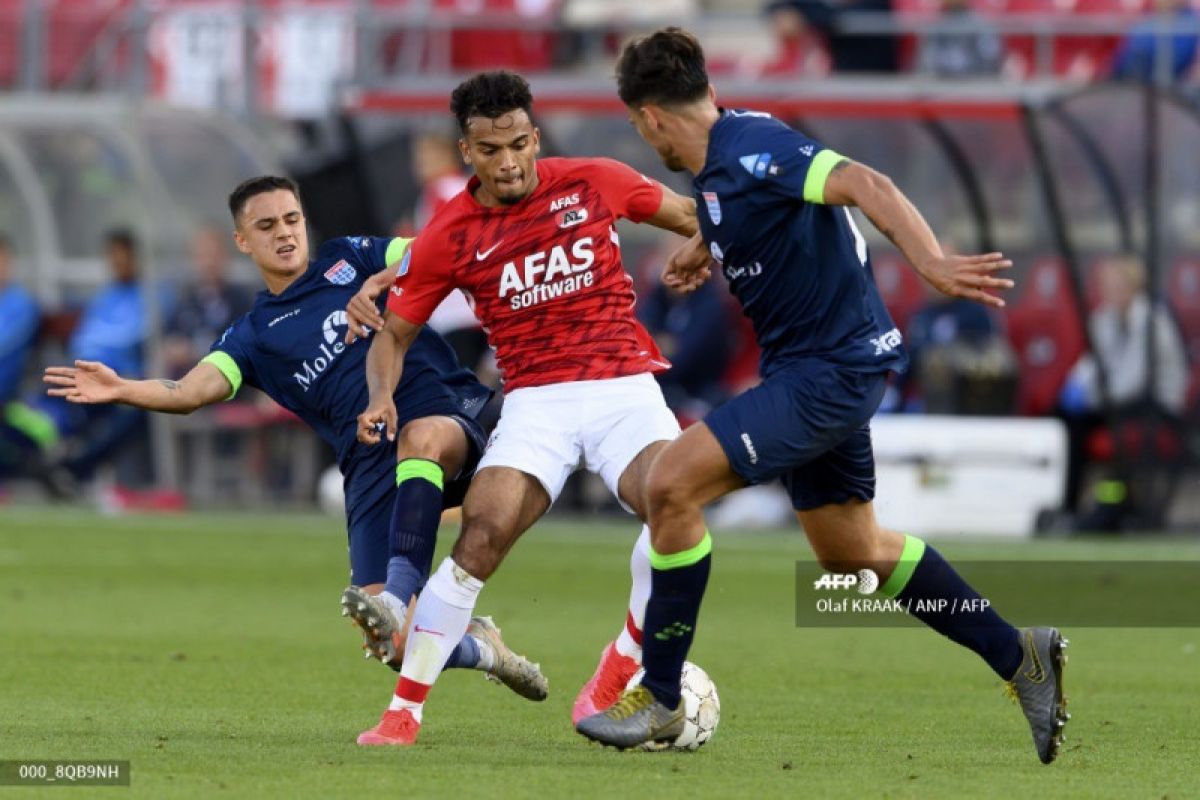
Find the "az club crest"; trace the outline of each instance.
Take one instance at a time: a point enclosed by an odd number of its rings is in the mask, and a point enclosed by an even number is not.
[[[355,268],[350,265],[343,259],[336,263],[324,273],[324,277],[334,284],[339,285],[348,285],[353,281],[357,274]]]
[[[718,196],[716,192],[703,192],[702,195],[705,201],[709,215],[714,225],[720,225],[722,218],[722,214]]]

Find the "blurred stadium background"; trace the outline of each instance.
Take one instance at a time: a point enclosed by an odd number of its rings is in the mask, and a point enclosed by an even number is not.
[[[140,796],[340,797],[405,791],[409,796],[1185,797],[1195,795],[1196,628],[1162,627],[1110,610],[1141,607],[1131,575],[1159,580],[1163,627],[1197,612],[1179,576],[1200,555],[1200,22],[1187,0],[0,0],[0,758],[127,758]],[[335,618],[335,599],[345,584],[333,455],[303,425],[251,391],[188,417],[46,413],[40,371],[82,353],[145,376],[177,376],[204,352],[260,286],[229,245],[227,193],[242,178],[285,171],[301,183],[313,241],[345,234],[413,233],[462,183],[447,95],[463,76],[492,67],[516,68],[531,79],[545,155],[612,155],[686,192],[629,127],[611,75],[627,37],[675,23],[697,32],[723,103],[771,111],[841,152],[890,174],[950,248],[1012,255],[1017,286],[996,315],[925,291],[910,267],[864,219],[876,280],[915,356],[873,423],[881,521],[932,538],[954,563],[1011,564],[1006,581],[1019,592],[1070,560],[1081,576],[1068,604],[1012,612],[1017,625],[1061,623],[1073,639],[1068,693],[1076,716],[1063,757],[1049,770],[1029,750],[1028,728],[967,650],[931,643],[928,631],[806,628],[798,614],[809,552],[798,541],[786,501],[771,487],[737,493],[709,514],[719,550],[693,658],[717,681],[724,716],[715,741],[697,756],[670,760],[584,748],[567,722],[572,697],[625,614],[628,546],[636,529],[595,483],[581,477],[489,583],[481,613],[495,614],[507,638],[545,666],[554,690],[545,704],[524,704],[469,674],[447,675],[432,699],[421,747],[356,748],[354,738],[391,694],[394,675],[357,657],[360,637]],[[621,229],[627,265],[639,286],[639,311],[677,367],[661,379],[670,404],[686,423],[756,379],[756,352],[719,276],[687,300],[656,289],[656,273],[673,242],[640,227]],[[435,322],[487,381],[496,372],[470,318],[452,303]],[[1108,530],[1130,536],[1031,538]]]
[[[280,170],[298,178],[314,237],[416,231],[441,197],[458,189],[447,94],[462,76],[483,68],[512,67],[531,78],[545,155],[611,155],[686,192],[687,182],[665,171],[628,125],[611,79],[614,57],[626,37],[676,23],[700,35],[723,104],[768,110],[821,141],[892,176],[951,247],[964,251],[1002,250],[1014,258],[1017,285],[1000,315],[935,303],[897,252],[863,220],[879,287],[918,355],[912,376],[898,382],[876,424],[882,521],[920,533],[992,533],[1024,538],[1039,530],[1196,530],[1200,382],[1200,20],[1185,0],[803,0],[763,4],[744,0],[76,0],[0,0],[0,224],[9,289],[19,284],[37,300],[38,322],[0,354],[5,425],[39,440],[37,463],[0,449],[0,503],[88,500],[107,510],[314,506],[331,456],[312,434],[264,399],[248,396],[185,418],[154,417],[52,430],[37,410],[41,368],[77,353],[88,303],[112,284],[114,249],[131,243],[144,316],[132,323],[131,367],[149,376],[179,374],[259,287],[253,267],[226,253],[226,192],[243,177]],[[680,368],[665,379],[668,397],[685,423],[755,379],[756,355],[746,326],[718,285],[706,299],[682,301],[654,289],[654,276],[671,243],[630,225],[621,236],[646,319]],[[731,529],[788,520],[769,488],[719,510],[716,525]],[[472,366],[493,373],[472,325],[449,308],[441,322]],[[617,510],[598,487],[580,479],[560,510]]]

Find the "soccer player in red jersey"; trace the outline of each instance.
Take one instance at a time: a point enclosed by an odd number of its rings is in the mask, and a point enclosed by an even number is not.
[[[439,302],[456,287],[468,295],[496,353],[507,392],[502,415],[464,503],[463,529],[452,553],[431,578],[417,603],[395,697],[384,719],[399,745],[415,742],[425,697],[469,620],[479,591],[519,536],[549,509],[569,476],[581,463],[600,477],[628,510],[647,519],[643,484],[653,458],[680,430],[652,375],[670,367],[634,315],[632,281],[622,266],[615,224],[622,217],[690,236],[697,231],[694,203],[619,162],[595,158],[537,158],[540,135],[531,118],[532,97],[525,79],[507,71],[476,74],[455,90],[450,103],[463,135],[459,149],[476,173],[465,190],[434,216],[399,269],[388,298],[388,316],[368,355],[369,408],[359,417],[359,437],[366,442],[394,434],[395,414],[391,398],[407,348]],[[605,651],[596,674],[577,700],[574,718],[595,712],[615,700],[640,661],[640,624],[649,590],[650,558],[648,530],[644,527],[630,564],[634,579],[626,630]]]

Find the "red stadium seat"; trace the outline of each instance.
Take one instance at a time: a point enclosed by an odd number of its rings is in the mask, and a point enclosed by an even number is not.
[[[1116,458],[1118,443],[1122,452],[1131,454],[1142,453],[1148,445],[1153,448],[1152,452],[1157,460],[1164,463],[1176,463],[1183,454],[1182,443],[1174,431],[1162,426],[1152,427],[1140,421],[1119,425],[1116,431],[1108,427],[1097,428],[1088,435],[1087,448],[1089,460],[1095,462],[1110,462]],[[1153,436],[1152,441],[1146,441],[1149,436]]]
[[[24,0],[0,0],[0,88],[11,88],[15,86],[20,76],[22,47],[21,46],[21,28]]]
[[[527,72],[545,70],[552,66],[556,34],[548,30],[529,30],[517,26],[510,29],[496,28],[488,22],[470,23],[484,16],[494,19],[501,16],[516,18],[523,10],[517,0],[434,0],[431,4],[436,14],[454,16],[461,26],[447,32],[440,31],[430,32],[424,48],[425,61],[430,60],[434,46],[449,48],[449,64],[445,65],[458,72],[468,72],[503,67]],[[372,6],[382,9],[393,9],[414,6],[420,9],[428,4],[408,0],[372,0]],[[553,19],[557,14],[561,0],[548,0],[543,11],[535,16],[525,14],[526,18]],[[384,46],[390,60],[396,58],[400,32],[390,32],[390,36]]]
[[[1109,73],[1113,56],[1119,41],[1119,36],[1088,35],[1084,36],[1057,36],[1054,42],[1052,70],[1055,75],[1072,79],[1085,80],[1100,78]],[[1145,0],[997,0],[995,8],[1003,14],[1039,14],[1065,18],[1090,14],[1125,15],[1132,17],[1141,13],[1146,4]],[[1028,75],[1037,71],[1037,43],[1032,35],[1006,36],[1006,46],[1010,55],[1010,69],[1020,75]]]
[[[1166,296],[1170,307],[1180,327],[1191,370],[1187,407],[1195,409],[1200,401],[1200,257],[1179,259],[1169,269],[1166,281]]]
[[[45,0],[43,5],[47,28],[46,77],[52,87],[64,87],[79,75],[101,39],[125,14],[133,9],[135,0]]]
[[[1018,393],[1018,413],[1030,415],[1044,415],[1052,411],[1066,376],[1085,348],[1083,322],[1072,293],[1065,265],[1058,258],[1046,258],[1035,262],[1022,282],[1022,289],[1017,301],[1008,308],[1008,333],[1020,366],[1020,383]]]

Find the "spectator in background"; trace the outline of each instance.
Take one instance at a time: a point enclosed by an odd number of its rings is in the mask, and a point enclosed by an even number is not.
[[[774,47],[774,54],[769,61],[763,62],[752,54],[747,54],[745,60],[750,66],[743,65],[742,70],[760,77],[778,78],[808,74],[824,74],[829,70],[828,56],[824,49],[820,35],[806,22],[804,17],[793,4],[772,2],[764,10]]]
[[[22,464],[30,444],[53,434],[42,418],[16,399],[23,374],[34,344],[40,317],[38,306],[30,293],[11,279],[12,249],[7,236],[0,235],[0,318],[4,323],[0,328],[0,476],[16,470]]]
[[[1165,306],[1153,303],[1145,290],[1145,274],[1139,261],[1132,257],[1115,257],[1100,263],[1098,277],[1100,303],[1089,316],[1088,325],[1094,351],[1081,357],[1069,374],[1059,398],[1060,412],[1067,424],[1069,439],[1066,509],[1073,514],[1077,509],[1089,434],[1105,422],[1104,411],[1111,411],[1114,421],[1163,418],[1178,419],[1183,413],[1187,390],[1188,370],[1186,353],[1177,325]],[[1126,486],[1111,503],[1106,498],[1077,524],[1081,529],[1108,530],[1119,528],[1122,518],[1136,512]],[[1152,335],[1154,348],[1153,365],[1148,360]],[[1149,386],[1151,373],[1154,377],[1154,387]],[[1115,482],[1124,484],[1123,475]],[[1101,390],[1101,372],[1105,391]]]
[[[468,179],[463,170],[464,164],[455,139],[445,135],[434,133],[423,133],[414,137],[411,159],[415,176],[422,188],[414,213],[413,224],[407,226],[402,222],[395,232],[402,236],[416,236],[434,214],[465,188]],[[462,292],[455,289],[435,310],[428,324],[446,339],[454,350],[461,364],[476,372],[484,383],[494,388],[499,387],[499,374],[491,362],[488,342],[470,305]]]
[[[773,26],[783,23],[777,22],[779,15],[797,15],[803,20],[803,25],[816,31],[824,37],[834,73],[892,73],[898,71],[898,44],[895,36],[884,34],[847,34],[839,30],[840,19],[847,14],[869,12],[888,14],[892,13],[891,0],[772,0],[765,8],[766,13],[773,19]]]
[[[12,251],[9,239],[0,233],[0,320],[4,321],[0,329],[0,407],[16,396],[37,332],[40,314],[36,301],[24,287],[12,281],[11,274]]]
[[[68,346],[68,357],[74,360],[98,361],[125,375],[140,376],[144,373],[144,347],[147,335],[147,306],[146,289],[140,285],[138,243],[131,230],[111,230],[105,237],[105,250],[112,281],[89,300]],[[77,480],[90,481],[98,466],[117,455],[125,446],[145,437],[145,412],[126,406],[83,406],[70,404],[58,398],[42,397],[37,405],[52,419],[59,436],[69,440],[67,451],[57,464]],[[51,483],[62,487],[64,481],[56,480]]]
[[[422,133],[415,137],[412,144],[411,157],[415,176],[422,189],[414,214],[414,223],[417,231],[424,227],[437,211],[463,190],[467,183],[462,157],[453,137],[436,133]]]
[[[672,237],[655,248],[643,261],[642,274],[649,278],[638,292],[637,315],[672,366],[668,371],[656,376],[668,405],[685,424],[703,417],[709,410],[727,399],[728,393],[721,384],[736,343],[733,338],[739,330],[733,317],[734,313],[727,303],[723,277],[715,276],[693,292],[685,294],[667,288],[657,277],[675,245]]]
[[[918,68],[920,72],[944,78],[966,78],[998,75],[1001,71],[1005,54],[1001,37],[990,23],[971,9],[969,0],[941,0],[941,14],[930,32],[923,36],[918,56]]]
[[[909,321],[904,341],[910,357],[910,369],[895,380],[896,397],[888,410],[925,413],[958,414],[1011,414],[1015,406],[1017,363],[997,318],[991,310],[976,302],[928,291],[925,304]],[[944,252],[954,252],[947,244]]]
[[[1120,79],[1135,79],[1143,81],[1153,81],[1157,75],[1156,61],[1159,45],[1156,27],[1170,20],[1195,27],[1198,17],[1188,0],[1156,0],[1157,13],[1136,25],[1120,43],[1114,59],[1113,77]],[[1194,28],[1189,31],[1174,31],[1170,33],[1165,55],[1169,60],[1169,76],[1176,81],[1184,77],[1195,61],[1200,38]]]
[[[190,243],[191,282],[179,291],[179,300],[174,313],[164,319],[163,359],[165,371],[173,377],[179,378],[206,353],[211,345],[233,321],[249,310],[252,300],[250,292],[229,282],[228,277],[230,258],[226,231],[210,224],[197,230]]]

